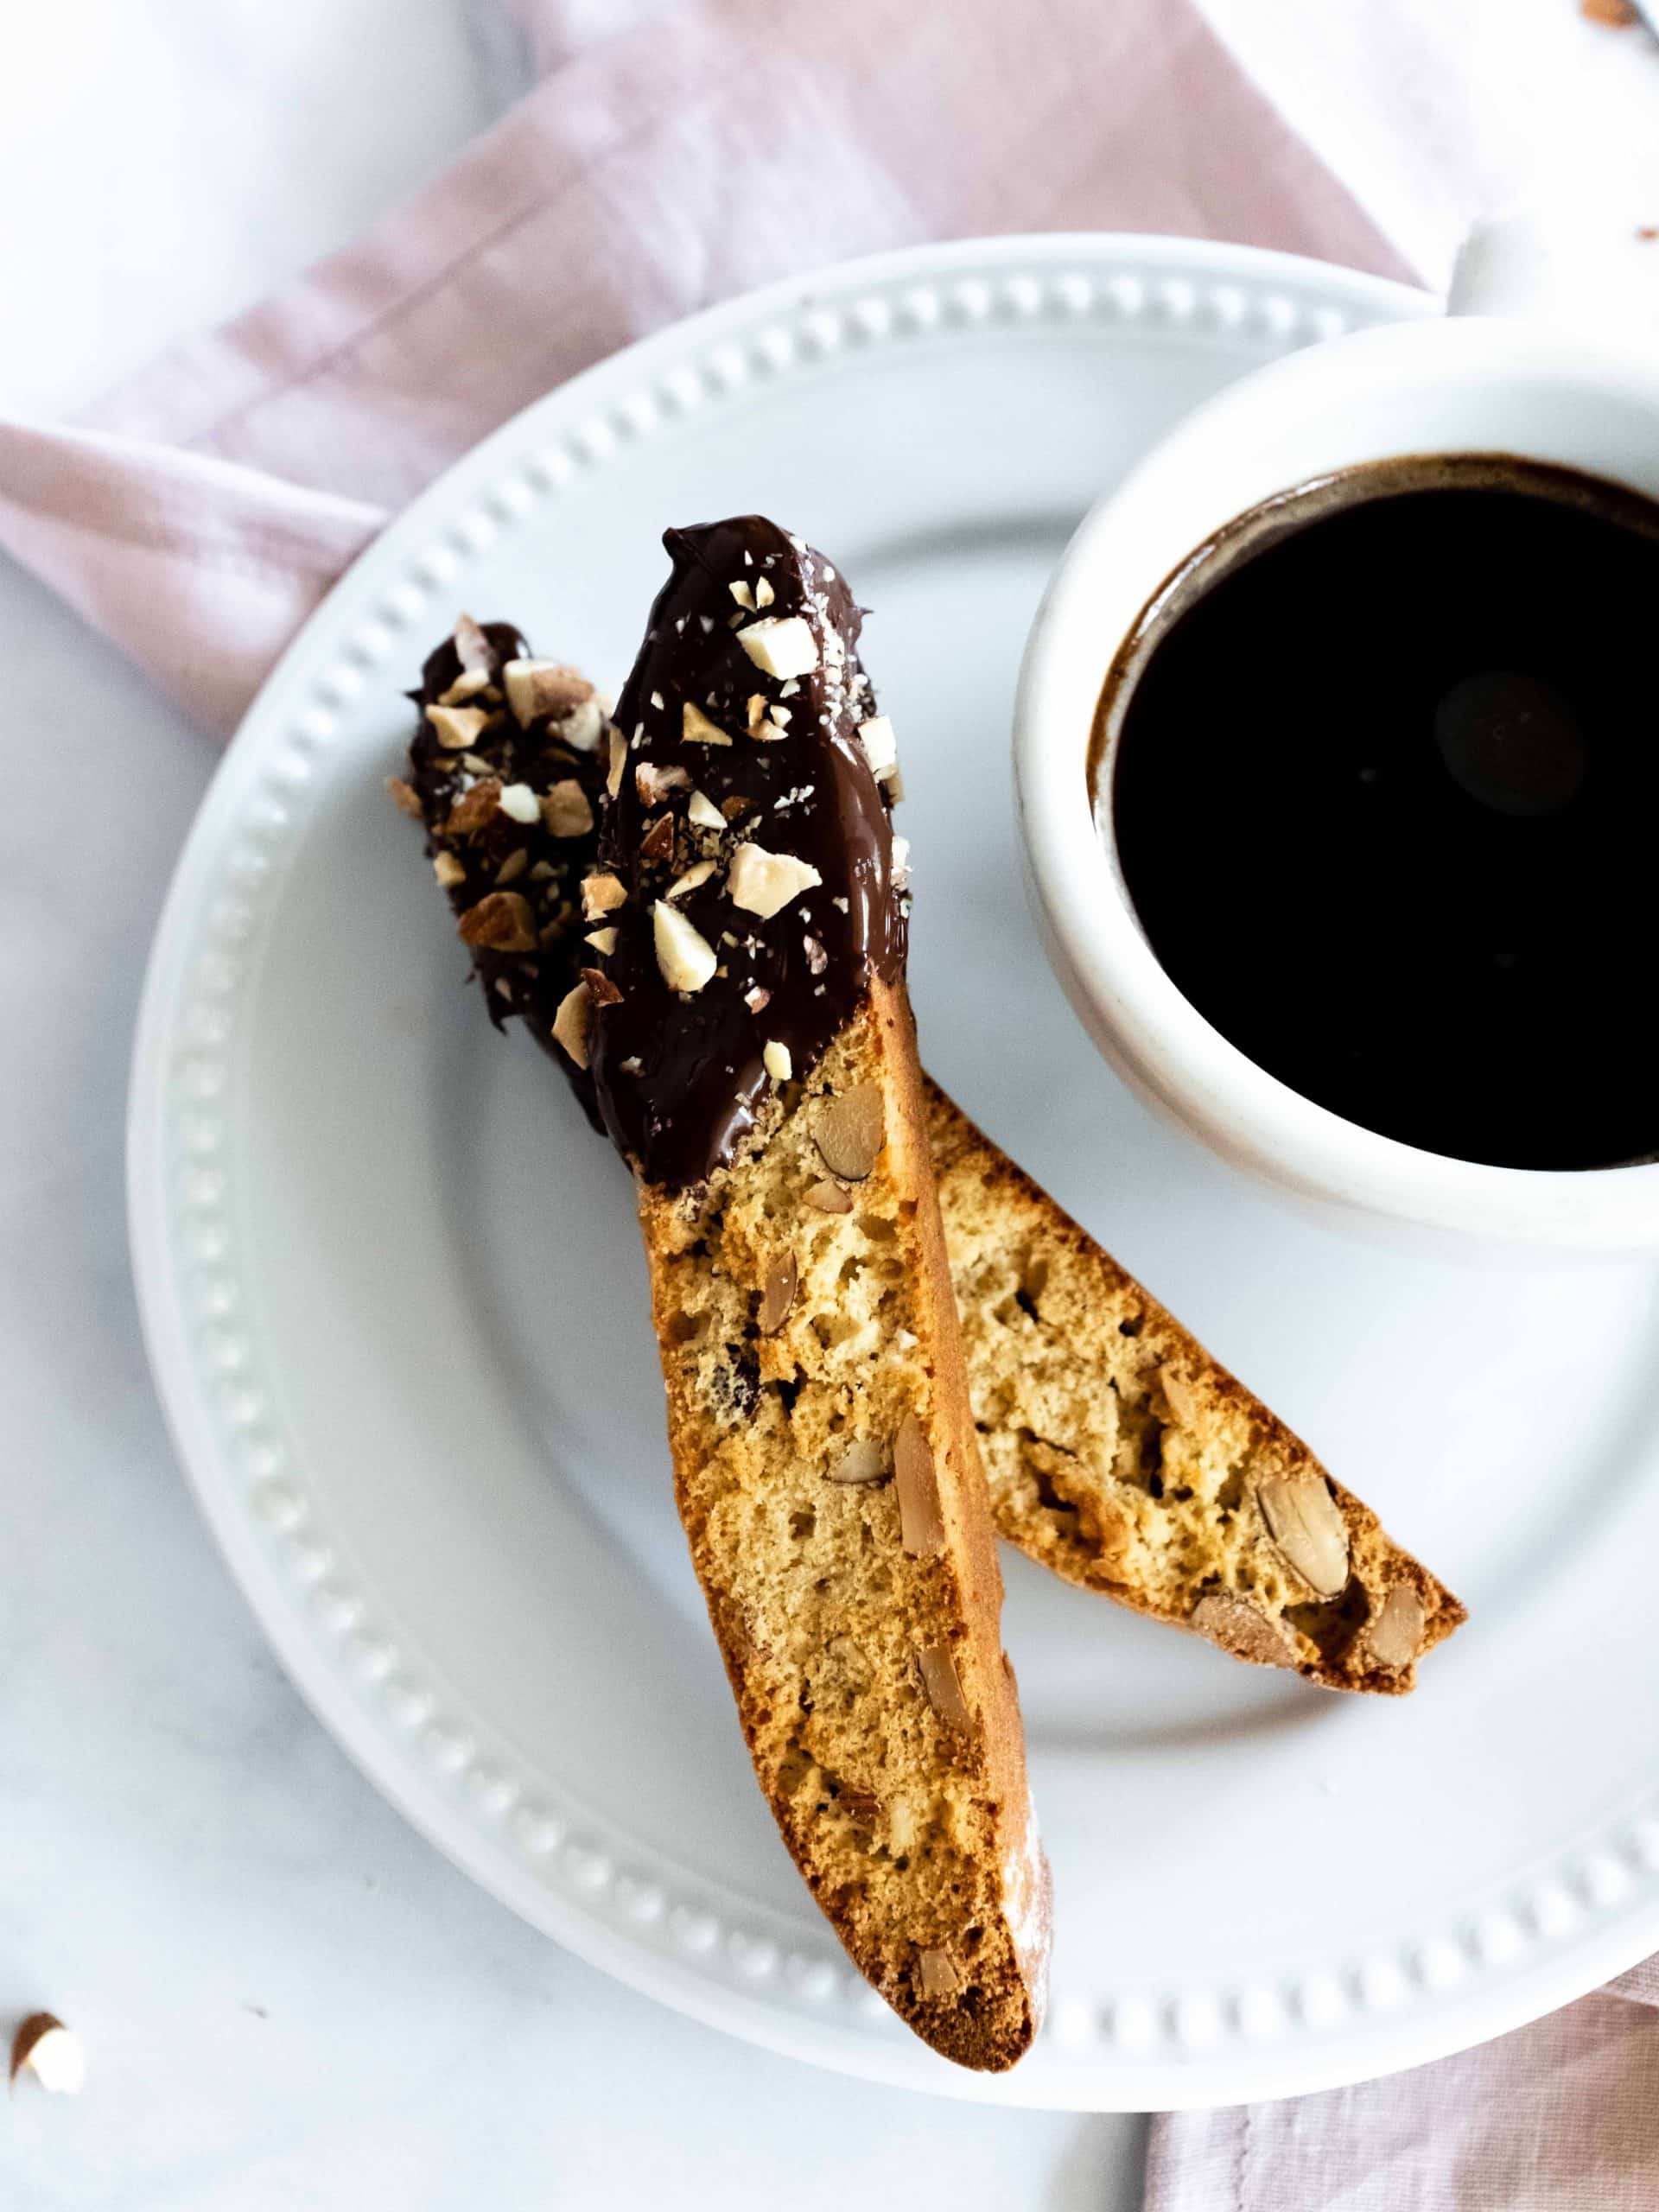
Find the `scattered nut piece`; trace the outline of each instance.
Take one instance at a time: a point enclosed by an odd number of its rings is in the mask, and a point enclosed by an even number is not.
[[[589,1042],[594,1010],[588,987],[585,982],[580,982],[565,995],[557,1009],[552,1027],[552,1035],[579,1069],[585,1071],[589,1067]]]
[[[923,1999],[930,2000],[938,2000],[957,1995],[963,1986],[962,1974],[949,1953],[935,1946],[919,1948],[918,1958],[919,1986]]]
[[[466,868],[455,855],[446,851],[439,853],[433,860],[434,873],[439,887],[448,889],[455,887],[466,882]]]
[[[596,921],[626,903],[626,890],[620,879],[613,873],[602,872],[586,876],[582,886],[582,902],[584,920]]]
[[[465,670],[439,697],[437,703],[445,706],[460,705],[490,688],[490,671],[482,668]]]
[[[857,734],[871,769],[878,781],[884,780],[897,769],[896,741],[890,717],[877,715],[858,724]]]
[[[584,967],[580,969],[581,979],[586,983],[595,1009],[621,1002],[623,995],[619,987],[605,972],[594,967]]]
[[[818,1211],[830,1215],[846,1215],[851,1211],[853,1201],[850,1193],[837,1183],[826,1179],[815,1183],[805,1193],[805,1203]]]
[[[659,969],[670,988],[677,992],[693,993],[702,990],[715,974],[718,961],[712,946],[675,906],[659,899],[652,908],[654,944]]]
[[[539,818],[540,810],[536,793],[527,783],[517,782],[504,786],[500,791],[499,803],[501,810],[512,819],[525,826],[535,823]]]
[[[468,749],[476,742],[488,719],[486,711],[475,708],[448,708],[434,704],[425,709],[426,718],[435,729],[441,747],[445,750],[461,751]]]
[[[763,1047],[762,1059],[766,1073],[776,1084],[787,1084],[792,1077],[792,1056],[788,1046],[779,1040],[768,1040]]]
[[[484,629],[469,615],[462,613],[458,619],[452,636],[463,671],[480,671],[493,676],[499,665],[499,657]]]
[[[458,931],[463,941],[474,948],[510,952],[534,950],[539,942],[532,912],[526,898],[515,891],[492,891],[459,917]]]
[[[499,780],[491,776],[474,785],[456,800],[443,827],[443,834],[454,836],[468,836],[485,828],[495,817],[502,789]]]
[[[882,1148],[885,1134],[884,1106],[879,1086],[868,1083],[822,1103],[816,1116],[813,1134],[817,1150],[831,1173],[844,1182],[861,1182],[868,1177]]]
[[[527,847],[518,847],[508,854],[496,872],[494,881],[498,887],[505,887],[515,881],[526,872],[529,863],[529,851]]]
[[[753,601],[757,608],[764,609],[773,603],[775,596],[773,588],[769,579],[763,575],[756,579]]]
[[[897,891],[907,887],[910,878],[909,859],[911,849],[910,841],[904,836],[894,835],[891,841],[893,886]]]
[[[815,938],[809,934],[803,937],[803,944],[807,958],[810,973],[816,976],[824,973],[828,965],[828,954],[823,944]]]
[[[1246,1599],[1233,1592],[1214,1590],[1201,1598],[1189,1618],[1191,1626],[1230,1656],[1264,1665],[1294,1667],[1295,1653],[1281,1629]]]
[[[664,812],[653,822],[642,839],[639,848],[639,857],[645,862],[672,861],[675,849],[675,828],[672,816]]]
[[[385,791],[399,810],[416,820],[423,818],[423,811],[420,799],[413,786],[404,780],[396,777],[389,777],[385,779]]]
[[[1284,1557],[1320,1597],[1339,1595],[1348,1580],[1350,1545],[1347,1526],[1323,1476],[1310,1474],[1263,1481],[1257,1485],[1257,1500],[1269,1535]]]
[[[893,1465],[900,1516],[901,1542],[906,1553],[918,1557],[936,1557],[944,1549],[945,1534],[933,1453],[919,1420],[912,1412],[901,1421],[893,1446]]]
[[[612,724],[608,734],[608,770],[607,782],[607,795],[614,800],[620,792],[626,760],[627,747],[626,741],[620,728]]]
[[[794,1304],[798,1287],[798,1268],[792,1252],[768,1267],[756,1324],[762,1336],[772,1336],[782,1327]]]
[[[614,951],[619,936],[619,930],[614,926],[607,926],[587,933],[586,942],[603,957],[608,957]]]
[[[500,671],[509,708],[522,728],[543,716],[562,721],[594,701],[594,685],[573,669],[546,659],[517,658],[507,662]]]
[[[714,861],[706,860],[693,864],[677,877],[664,894],[670,900],[677,900],[709,880],[716,872],[716,864]]]
[[[752,808],[753,802],[748,798],[741,794],[732,794],[721,802],[720,809],[723,820],[728,823],[734,822]]]
[[[763,618],[737,632],[738,641],[753,664],[772,677],[784,679],[800,677],[816,669],[819,664],[818,645],[809,624],[800,616]]]
[[[893,1470],[887,1456],[873,1439],[855,1439],[825,1471],[827,1480],[845,1486],[867,1486],[887,1481]]]
[[[605,712],[596,696],[575,707],[556,723],[557,733],[563,741],[576,751],[589,754],[595,751],[605,727]]]
[[[1371,1657],[1380,1665],[1395,1670],[1410,1665],[1421,1650],[1427,1616],[1419,1592],[1406,1583],[1391,1586],[1376,1618],[1370,1624],[1365,1638]]]
[[[970,1728],[972,1720],[953,1656],[947,1644],[922,1646],[918,1654],[918,1666],[926,1694],[938,1715],[949,1726],[964,1730]]]
[[[676,766],[663,767],[643,760],[636,765],[634,776],[636,792],[641,804],[651,808],[661,804],[675,791],[690,787],[690,779],[685,768]]]
[[[19,2026],[12,2042],[9,2079],[13,2086],[24,2070],[32,2074],[43,2089],[52,2094],[79,2094],[85,2083],[85,2052],[79,2037],[54,2016],[44,2011],[29,2016]]]
[[[550,835],[558,839],[586,836],[594,829],[594,822],[591,804],[580,782],[575,777],[555,782],[541,798],[538,809],[539,817]]]
[[[683,741],[712,746],[730,747],[734,741],[689,699],[683,703],[682,717],[682,734]]]
[[[709,798],[700,790],[694,790],[687,808],[687,821],[695,827],[719,830],[725,827],[724,817]]]
[[[754,986],[744,994],[744,1004],[752,1014],[760,1014],[770,1002],[772,995],[769,989],[762,986]],[[734,942],[728,934],[721,942]]]
[[[822,879],[816,868],[793,855],[775,854],[751,841],[739,845],[734,852],[728,869],[728,893],[734,905],[764,920],[771,918],[805,891],[821,885]]]
[[[753,588],[747,581],[741,579],[729,582],[728,588],[733,598],[739,607],[749,611],[753,611],[755,603]]]

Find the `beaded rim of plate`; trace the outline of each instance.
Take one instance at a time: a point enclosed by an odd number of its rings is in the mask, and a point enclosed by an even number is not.
[[[1279,257],[1225,248],[1230,261],[1264,264],[1261,279],[1205,273],[1201,249],[1165,241],[1100,238],[925,248],[818,281],[810,303],[788,304],[779,288],[700,320],[728,327],[660,373],[617,383],[639,347],[567,391],[569,403],[599,376],[615,389],[550,438],[543,401],[488,442],[502,460],[460,510],[423,528],[365,619],[326,601],[262,702],[262,770],[253,780],[209,890],[179,918],[175,988],[162,982],[172,906],[153,957],[135,1071],[132,1207],[140,1255],[149,1219],[142,1179],[160,1154],[166,1249],[138,1274],[152,1346],[168,1331],[191,1346],[189,1374],[157,1376],[192,1396],[219,1465],[239,1472],[238,1505],[290,1609],[286,1656],[306,1643],[382,1745],[380,1777],[397,1795],[396,1769],[438,1790],[488,1855],[504,1853],[565,1911],[541,1923],[626,1980],[628,1948],[677,1962],[691,1978],[821,2021],[829,2016],[890,2046],[871,2071],[892,2079],[906,2031],[823,1931],[702,1881],[639,1840],[601,1822],[519,1762],[386,1628],[331,1539],[261,1374],[256,1341],[242,1324],[226,1106],[242,998],[263,917],[344,710],[377,685],[401,689],[410,644],[449,602],[472,563],[588,472],[752,388],[849,353],[1034,325],[1173,333],[1262,361],[1388,316],[1389,286],[1366,309],[1332,302],[1332,271]],[[1109,2058],[1125,2069],[1123,2104],[1183,2102],[1170,2077],[1230,2043],[1261,2053],[1267,2078],[1326,2075],[1296,2056],[1357,2016],[1401,2014],[1415,2000],[1503,1973],[1527,1955],[1566,1943],[1659,1883],[1659,1815],[1641,1818],[1498,1901],[1392,1949],[1244,1986],[1071,1994],[1059,1961],[1056,1999],[1033,2056],[1020,2071],[1043,2102],[1065,2102],[1057,2081],[1039,2088],[1046,2053],[1071,2069]],[[917,2045],[915,2075],[937,2089],[956,2074]],[[474,1863],[480,1877],[524,1911],[524,1894]],[[583,1941],[583,1925],[605,1929],[620,1943]],[[744,2031],[743,2014],[716,2006],[722,2024]],[[170,1399],[181,1442],[196,1429]],[[154,1116],[155,1147],[139,1141],[144,1115]],[[408,521],[423,524],[430,493]]]

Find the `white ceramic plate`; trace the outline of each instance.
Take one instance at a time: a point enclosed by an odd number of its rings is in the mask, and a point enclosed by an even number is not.
[[[1296,1218],[1142,1116],[1091,1052],[1044,966],[1020,891],[1007,755],[1008,709],[1023,634],[1049,568],[1085,504],[1179,413],[1255,364],[1344,327],[1427,312],[1421,296],[1336,270],[1214,245],[1086,237],[967,244],[871,262],[734,303],[636,348],[530,409],[416,502],[340,586],[273,676],[229,753],[181,860],[155,951],[137,1050],[130,1133],[132,1240],[152,1359],[183,1457],[227,1557],[296,1681],[359,1763],[434,1840],[531,1921],[641,1990],[759,2044],[876,2079],[990,2099],[1103,2109],[1214,2103],[1332,2084],[1419,2062],[1525,2021],[1659,1947],[1659,1664],[1649,1563],[1659,1544],[1653,1270],[1450,1269],[1368,1249]],[[675,1520],[628,1183],[528,1040],[494,1039],[412,831],[380,795],[407,730],[400,690],[458,608],[518,620],[537,642],[618,681],[661,574],[663,525],[758,506],[829,549],[872,607],[867,658],[903,743],[918,884],[912,986],[928,1062],[974,1115],[1268,1398],[1471,1603],[1474,1618],[1403,1702],[1344,1701],[1250,1669],[1007,1559],[1007,1619],[1058,1897],[1053,2009],[1040,2045],[1006,2082],[959,2074],[912,2040],[851,1973],[790,1866],[753,1784]]]

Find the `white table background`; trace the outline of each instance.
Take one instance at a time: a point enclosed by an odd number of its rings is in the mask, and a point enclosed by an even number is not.
[[[1140,2122],[977,2109],[866,2087],[753,2051],[635,1999],[516,1922],[413,1834],[346,1763],[288,1687],[211,1548],[173,1461],[145,1370],[127,1269],[120,1151],[127,1055],[143,962],[173,860],[213,765],[213,753],[39,586],[0,563],[5,804],[0,817],[0,2030],[41,2005],[64,2015],[87,2044],[89,2085],[78,2101],[20,2092],[0,2116],[0,2205],[7,2212],[473,2212],[474,2207],[853,2206],[1126,2212],[1139,2201]],[[523,61],[490,0],[63,0],[9,27],[0,88],[0,407],[50,416],[85,401],[192,326],[226,315],[347,238],[444,163],[523,82]],[[1443,278],[1462,224],[1537,178],[1541,143],[1560,171],[1564,119],[1593,114],[1599,139],[1654,153],[1651,58],[1580,23],[1571,0],[1205,0],[1217,25],[1430,276]]]

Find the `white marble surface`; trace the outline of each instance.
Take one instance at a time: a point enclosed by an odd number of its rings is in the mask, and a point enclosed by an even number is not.
[[[0,2112],[0,2205],[8,2212],[474,2212],[474,2207],[882,2206],[1128,2210],[1139,2199],[1139,2123],[979,2109],[868,2088],[754,2052],[638,1999],[517,1923],[410,1833],[335,1749],[285,1682],[210,1546],[175,1465],[147,1376],[129,1281],[123,1217],[121,1109],[143,957],[174,856],[213,766],[213,753],[38,586],[0,567],[8,806],[0,810],[0,2029],[42,2005],[63,2014],[86,2042],[88,2086],[76,2101],[22,2089]],[[464,0],[85,1],[33,16],[34,54],[0,74],[0,204],[7,208],[8,283],[0,289],[0,405],[48,413],[74,405],[195,321],[231,310],[354,231],[480,125],[511,88],[512,49]]]

